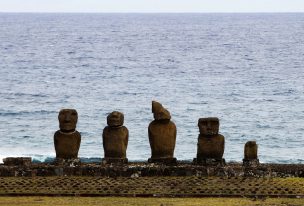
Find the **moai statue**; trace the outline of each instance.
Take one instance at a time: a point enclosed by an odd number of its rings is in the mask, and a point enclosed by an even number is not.
[[[80,147],[81,137],[80,133],[76,130],[76,126],[78,118],[77,110],[73,109],[62,109],[59,113],[58,117],[60,130],[56,131],[54,135],[54,143],[56,154],[56,161],[62,161],[69,160],[78,159],[78,152]]]
[[[128,129],[124,126],[123,125],[124,121],[124,117],[123,113],[116,111],[111,112],[107,117],[107,122],[108,126],[105,127],[102,135],[103,139],[104,157],[103,162],[106,163],[126,163],[129,161],[126,157],[126,153],[128,142],[129,134]]]
[[[209,117],[207,118],[200,118],[198,121],[199,132],[197,148],[197,158],[194,159],[194,162],[200,164],[224,164],[225,160],[221,157],[223,157],[225,142],[224,136],[218,133],[219,131],[219,119],[215,117]]]
[[[171,117],[170,112],[164,108],[161,104],[155,101],[152,101],[152,112],[154,115],[154,119],[149,125],[148,129],[149,141],[151,149],[152,156],[149,158],[148,162],[153,163],[163,163],[167,164],[176,163],[176,158],[174,158],[174,152],[176,140],[176,127],[174,123],[170,121]]]
[[[244,149],[244,153],[243,166],[248,167],[254,167],[259,165],[259,161],[257,153],[258,149],[258,146],[255,141],[249,141],[245,144]]]

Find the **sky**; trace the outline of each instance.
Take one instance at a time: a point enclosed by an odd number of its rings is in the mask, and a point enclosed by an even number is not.
[[[204,13],[223,12],[234,12],[232,13],[241,12],[304,12],[304,0],[0,0],[0,12],[99,12],[124,12],[137,13],[185,12],[200,12]]]

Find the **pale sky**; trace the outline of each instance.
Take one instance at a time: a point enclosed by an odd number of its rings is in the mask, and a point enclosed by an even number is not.
[[[137,12],[141,13],[150,12],[304,12],[304,0],[0,0],[0,12]]]

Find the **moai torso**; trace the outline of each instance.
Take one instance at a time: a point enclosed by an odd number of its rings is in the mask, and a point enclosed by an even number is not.
[[[243,166],[248,167],[257,167],[259,165],[259,161],[257,152],[258,150],[258,146],[255,141],[249,141],[245,144],[244,149],[244,153]]]
[[[221,160],[223,156],[224,150],[225,141],[224,136],[218,133],[219,129],[219,122],[218,118],[201,118],[200,120],[199,118],[198,126],[200,130],[200,133],[198,137],[197,159],[199,160],[206,159],[210,159]]]
[[[152,111],[154,114],[154,118],[155,120],[150,123],[148,129],[149,141],[151,149],[151,153],[152,153],[151,159],[166,158],[174,158],[174,153],[176,138],[176,128],[175,124],[171,121],[170,122],[171,117],[169,112],[165,109],[164,109],[160,103],[153,101],[152,104]]]
[[[244,159],[247,160],[253,160],[258,159],[257,154],[258,147],[255,141],[249,141],[245,144],[244,151]]]
[[[175,124],[171,121],[165,121],[165,122],[153,120],[150,124],[148,129],[150,146],[151,146],[152,156],[152,158],[173,158],[176,140],[176,128]]]
[[[54,135],[54,143],[56,154],[56,158],[69,159],[77,158],[78,157],[78,153],[80,146],[81,141],[81,137],[80,133],[76,130],[76,126],[78,118],[78,115],[76,110],[72,109],[64,109],[59,112],[59,113],[58,117],[60,130],[56,131]]]
[[[54,142],[56,153],[56,158],[69,159],[77,158],[78,156],[78,152],[80,147],[81,137],[80,133],[77,131],[75,131],[71,133],[64,133],[59,130],[54,135]]]
[[[129,134],[128,129],[124,126],[123,125],[124,117],[122,113],[114,111],[110,114],[109,114],[107,118],[107,123],[109,125],[105,127],[103,131],[103,143],[105,158],[126,158],[126,153],[128,142]]]

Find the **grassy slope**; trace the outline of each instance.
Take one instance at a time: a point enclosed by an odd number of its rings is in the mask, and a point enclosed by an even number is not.
[[[255,200],[243,198],[143,198],[101,197],[0,197],[0,205],[13,206],[19,206],[23,205],[32,206],[44,206],[42,205],[51,206],[63,206],[70,205],[77,206],[84,205],[88,206],[101,205],[156,205],[168,206],[170,205],[185,206],[190,205],[219,206],[255,206],[259,205],[268,206],[304,206],[304,199],[271,198],[263,200]]]

